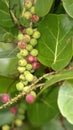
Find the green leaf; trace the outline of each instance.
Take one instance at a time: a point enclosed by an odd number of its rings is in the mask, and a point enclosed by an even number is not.
[[[69,16],[70,15],[73,19],[73,0],[62,0],[63,4],[63,5],[65,9]]]
[[[73,102],[72,104],[73,100],[73,83],[71,82],[65,82],[60,88],[58,98],[58,104],[60,111],[65,118],[72,124],[73,124]]]
[[[50,10],[53,4],[54,0],[49,1],[51,0],[36,0],[36,5],[35,6],[37,15],[42,17],[47,14]]]
[[[41,63],[49,67],[50,67],[55,70],[59,70],[65,67],[70,61],[72,57],[72,37],[73,33],[72,35],[73,20],[68,17],[65,15],[49,15],[40,23],[38,28],[41,34],[41,36],[38,42],[38,51],[39,53],[38,58]]]
[[[51,92],[44,97],[45,98],[40,99],[40,102],[36,102],[33,104],[28,106],[28,117],[31,123],[35,125],[41,125],[47,122],[53,118],[54,118],[54,117],[58,112],[57,101],[58,87],[54,88],[53,88]]]

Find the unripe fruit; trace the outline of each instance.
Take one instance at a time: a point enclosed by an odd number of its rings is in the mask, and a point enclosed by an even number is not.
[[[30,44],[26,46],[26,48],[29,52],[30,51],[33,49],[32,44],[31,46]]]
[[[35,98],[36,96],[36,95],[35,91],[31,91],[30,94],[32,94]]]
[[[22,57],[20,53],[18,53],[17,56],[18,59],[21,59]]]
[[[26,47],[26,43],[22,41],[20,41],[19,43],[18,41],[18,46],[20,49],[24,49]]]
[[[20,64],[18,65],[22,67],[26,66],[27,62],[25,59],[21,59],[22,60],[19,60],[18,64]]]
[[[24,75],[30,74],[30,72],[28,71],[24,71]]]
[[[35,61],[35,57],[31,55],[28,55],[26,59],[28,63],[31,63]]]
[[[32,14],[28,11],[27,10],[24,14],[24,16],[28,21],[32,16]]]
[[[30,40],[31,39],[29,35],[24,35],[24,42],[28,43]]]
[[[33,33],[33,29],[30,27],[26,29],[26,33],[29,35],[32,35]]]
[[[39,31],[35,31],[33,34],[33,38],[37,39],[40,38],[40,32]]]
[[[34,49],[29,53],[33,56],[37,56],[38,55],[38,51],[35,49]]]
[[[24,49],[20,51],[21,56],[25,56],[24,57],[28,55],[28,51],[25,49]]]
[[[25,81],[25,77],[24,74],[21,74],[19,77],[19,79]]]
[[[10,130],[10,127],[7,125],[3,125],[2,128],[2,130]]]
[[[19,114],[18,113],[17,118],[21,120],[25,119],[25,116],[21,114]]]
[[[26,67],[26,69],[30,71],[32,69],[32,65],[31,64],[27,64]]]
[[[36,44],[37,46],[37,40],[33,38],[30,40],[30,44],[34,47]]]
[[[16,84],[16,88],[18,91],[22,91],[24,87],[24,84],[21,82],[20,82]]]
[[[2,103],[6,103],[10,100],[10,96],[7,94],[3,94],[1,97],[1,99]]]
[[[18,109],[18,114],[24,114],[24,109],[20,107]]]
[[[17,37],[18,41],[22,41],[24,39],[24,35],[21,33],[19,33]]]
[[[38,16],[34,14],[33,16],[32,14],[32,22],[38,22],[39,21],[39,17]]]
[[[28,88],[27,86],[23,88],[23,91],[27,93],[29,92],[29,86]]]
[[[31,13],[34,14],[35,14],[35,7],[33,5],[30,10]]]
[[[26,102],[30,104],[34,103],[35,100],[35,96],[31,94],[27,94],[26,97]]]
[[[21,127],[23,123],[22,120],[18,119],[15,120],[15,125],[19,127]]]
[[[34,76],[30,73],[25,75],[27,81],[30,82],[34,79]]]
[[[40,67],[40,63],[37,61],[38,62],[33,62],[32,65],[33,69],[35,70],[39,68]]]
[[[29,0],[26,0],[24,3],[25,8],[27,8],[27,9],[31,8],[32,4],[33,3]]]
[[[28,85],[28,81],[24,80],[26,81],[23,82],[24,86]]]
[[[24,73],[24,72],[26,68],[24,67],[18,67],[17,69],[20,73]]]
[[[10,112],[14,114],[18,113],[17,112],[17,108],[16,107],[12,107],[11,109],[10,107]]]

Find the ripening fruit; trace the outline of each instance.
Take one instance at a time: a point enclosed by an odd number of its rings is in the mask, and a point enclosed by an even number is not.
[[[19,77],[19,79],[25,81],[25,77],[24,74],[21,74]]]
[[[35,31],[33,34],[33,38],[38,39],[40,38],[40,32],[39,31]]]
[[[21,31],[24,36],[26,33],[26,29],[25,28],[21,28]]]
[[[22,67],[26,66],[27,62],[25,59],[22,59],[18,61],[18,65]]]
[[[40,63],[37,61],[35,62],[33,62],[32,65],[33,69],[35,70],[39,68],[40,67]]]
[[[26,86],[26,87],[23,88],[23,91],[27,93],[28,93],[29,89],[30,88]]]
[[[22,41],[24,39],[24,35],[21,33],[19,33],[17,37],[18,41]]]
[[[27,11],[24,13],[24,19],[25,17],[28,21],[32,16],[31,12]]]
[[[23,123],[22,120],[18,119],[15,120],[15,125],[19,127],[21,127]]]
[[[36,49],[34,49],[29,53],[33,56],[37,56],[38,54],[38,50]]]
[[[24,86],[28,85],[28,81],[24,80],[26,81],[23,82]]]
[[[30,36],[26,34],[25,36],[24,34],[24,42],[27,43],[29,42],[31,38],[30,37]]]
[[[24,84],[21,82],[20,82],[16,84],[16,88],[18,91],[22,91],[24,87]]]
[[[27,62],[30,63],[34,62],[36,58],[34,56],[30,55],[29,54],[26,58]]]
[[[28,55],[28,51],[26,49],[22,49],[20,52],[21,56],[25,56],[24,57]]]
[[[26,68],[24,67],[18,67],[17,69],[20,73],[24,73],[24,72]]]
[[[31,20],[32,18],[32,22],[38,22],[39,21],[39,17],[37,15],[33,14]]]
[[[24,3],[25,8],[27,8],[27,9],[31,8],[32,4],[33,3],[29,0],[26,0]]]
[[[34,47],[36,44],[37,46],[37,40],[33,38],[30,40],[30,44]]]
[[[30,82],[34,79],[34,76],[30,73],[29,73],[25,75],[27,81]]]
[[[30,12],[33,14],[35,14],[35,7],[33,5],[30,9]]]
[[[11,113],[16,114],[17,112],[17,108],[15,107],[11,107],[10,110]]]
[[[31,46],[30,44],[26,46],[26,48],[29,52],[30,51],[33,49],[32,44]]]
[[[30,72],[28,71],[24,71],[24,75],[30,74]]]
[[[27,64],[26,67],[26,69],[30,71],[32,69],[32,65],[31,64]]]
[[[32,35],[33,33],[33,29],[30,27],[26,29],[26,33],[29,35]]]
[[[31,94],[27,94],[25,100],[26,98],[26,102],[30,104],[34,103],[35,100],[35,96]]]
[[[19,49],[24,49],[26,47],[26,43],[22,41],[18,42],[18,45]]]
[[[10,100],[10,96],[7,94],[3,94],[1,97],[1,99],[2,103],[6,103]]]
[[[2,130],[10,130],[10,126],[6,125],[3,125],[2,128]]]
[[[17,53],[17,58],[19,59],[23,58],[20,53],[21,52]]]

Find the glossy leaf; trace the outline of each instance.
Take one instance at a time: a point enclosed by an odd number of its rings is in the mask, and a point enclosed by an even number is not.
[[[50,67],[55,70],[59,70],[63,68],[68,64],[72,57],[72,32],[71,32],[73,25],[73,20],[68,17],[65,15],[48,15],[41,23],[38,28],[41,34],[41,36],[38,42],[38,49],[39,53],[38,58],[41,63],[49,67]]]

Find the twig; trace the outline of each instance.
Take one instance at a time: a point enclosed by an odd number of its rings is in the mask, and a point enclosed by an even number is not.
[[[60,117],[59,115],[61,126],[62,126],[64,130],[68,130],[66,127],[64,123],[64,119],[62,115],[60,113]]]

